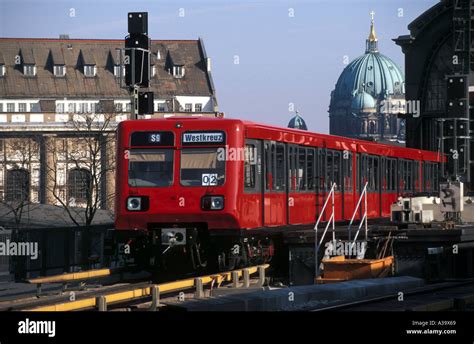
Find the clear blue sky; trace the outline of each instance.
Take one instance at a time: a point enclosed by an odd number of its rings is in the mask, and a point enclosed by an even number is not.
[[[364,53],[366,39],[369,33],[370,18],[369,12],[374,11],[380,51],[391,58],[403,68],[404,59],[400,48],[390,40],[408,32],[406,25],[440,0],[254,0],[166,0],[128,0],[0,0],[0,37],[55,37],[64,32],[75,38],[123,38],[127,32],[127,11],[149,11],[149,33],[152,39],[195,39],[203,37],[208,55],[212,58],[212,68],[220,109],[229,117],[241,118],[286,126],[292,115],[289,111],[289,103],[294,103],[312,131],[328,132],[328,109],[331,91],[344,67],[344,55],[351,60]],[[237,55],[240,63],[234,64]],[[401,8],[404,16],[399,16]]]

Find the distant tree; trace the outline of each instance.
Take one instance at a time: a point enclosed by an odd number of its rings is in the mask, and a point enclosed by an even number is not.
[[[52,161],[45,166],[49,180],[48,190],[58,204],[63,208],[70,219],[77,226],[90,226],[93,222],[98,210],[102,208],[104,204],[110,204],[115,194],[107,192],[106,183],[115,170],[115,153],[113,149],[115,145],[115,114],[82,113],[84,114],[71,114],[71,121],[67,124],[71,133],[70,137],[63,139],[54,138],[48,141],[46,149],[49,153]]]
[[[1,217],[5,219],[12,217],[16,230],[24,226],[25,218],[36,204],[31,201],[32,178],[37,176],[31,176],[31,165],[33,154],[39,151],[38,145],[35,139],[27,137],[6,138],[4,147],[5,157],[2,168],[6,166],[3,184],[5,189],[1,198],[0,196],[0,203],[4,209],[2,212]]]

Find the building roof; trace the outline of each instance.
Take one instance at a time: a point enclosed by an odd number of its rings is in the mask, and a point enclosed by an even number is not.
[[[114,75],[114,64],[117,64],[116,48],[124,48],[124,40],[59,39],[23,38],[0,38],[0,51],[6,66],[6,76],[0,79],[0,98],[65,98],[121,98],[128,99],[129,95],[127,90],[120,87]],[[176,95],[203,96],[214,96],[214,92],[211,75],[207,70],[205,51],[201,40],[153,40],[151,44],[152,55],[152,62],[156,67],[156,75],[151,81],[150,91],[154,91],[156,99],[168,99]],[[172,74],[166,58],[170,53],[173,57],[173,61],[178,61],[185,67],[185,76],[181,78],[175,78]],[[35,64],[37,68],[37,75],[33,77],[24,76],[22,68],[14,64],[16,55],[22,56],[22,63],[29,64]],[[96,77],[84,77],[82,65],[95,64],[97,71]],[[64,64],[66,68],[66,77],[54,77],[52,66],[56,64]]]

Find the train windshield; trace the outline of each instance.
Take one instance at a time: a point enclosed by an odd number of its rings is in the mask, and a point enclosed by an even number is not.
[[[181,152],[181,185],[186,186],[216,186],[223,185],[225,180],[225,148],[184,148]]]
[[[129,179],[129,185],[133,187],[164,187],[172,185],[173,181],[173,149],[151,149],[144,150],[132,149],[129,153],[129,169],[128,173]]]

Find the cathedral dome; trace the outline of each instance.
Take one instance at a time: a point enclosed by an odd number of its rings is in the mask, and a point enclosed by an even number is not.
[[[303,130],[307,130],[307,126],[303,118],[297,113],[290,121],[288,125],[288,128],[298,129]]]
[[[400,113],[404,111],[405,105],[405,82],[403,73],[393,60],[379,52],[377,35],[375,31],[374,18],[375,13],[371,12],[372,18],[369,35],[366,41],[365,54],[357,58],[347,65],[340,76],[332,93],[329,109],[330,121],[330,133],[335,135],[389,142],[398,141],[403,135],[402,118],[392,111],[392,107],[386,105],[400,104]]]
[[[365,109],[372,109],[376,107],[376,102],[374,98],[369,94],[365,92],[362,92],[358,93],[353,97],[351,105],[351,109],[355,111],[359,111]]]
[[[370,35],[367,41],[365,54],[357,58],[346,67],[338,79],[333,95],[334,101],[343,98],[350,98],[354,95],[361,92],[366,92],[376,99],[385,99],[390,96],[404,95],[405,91],[405,85],[403,73],[399,67],[388,57],[382,54],[378,50],[378,42],[375,34],[373,22],[372,24]]]

